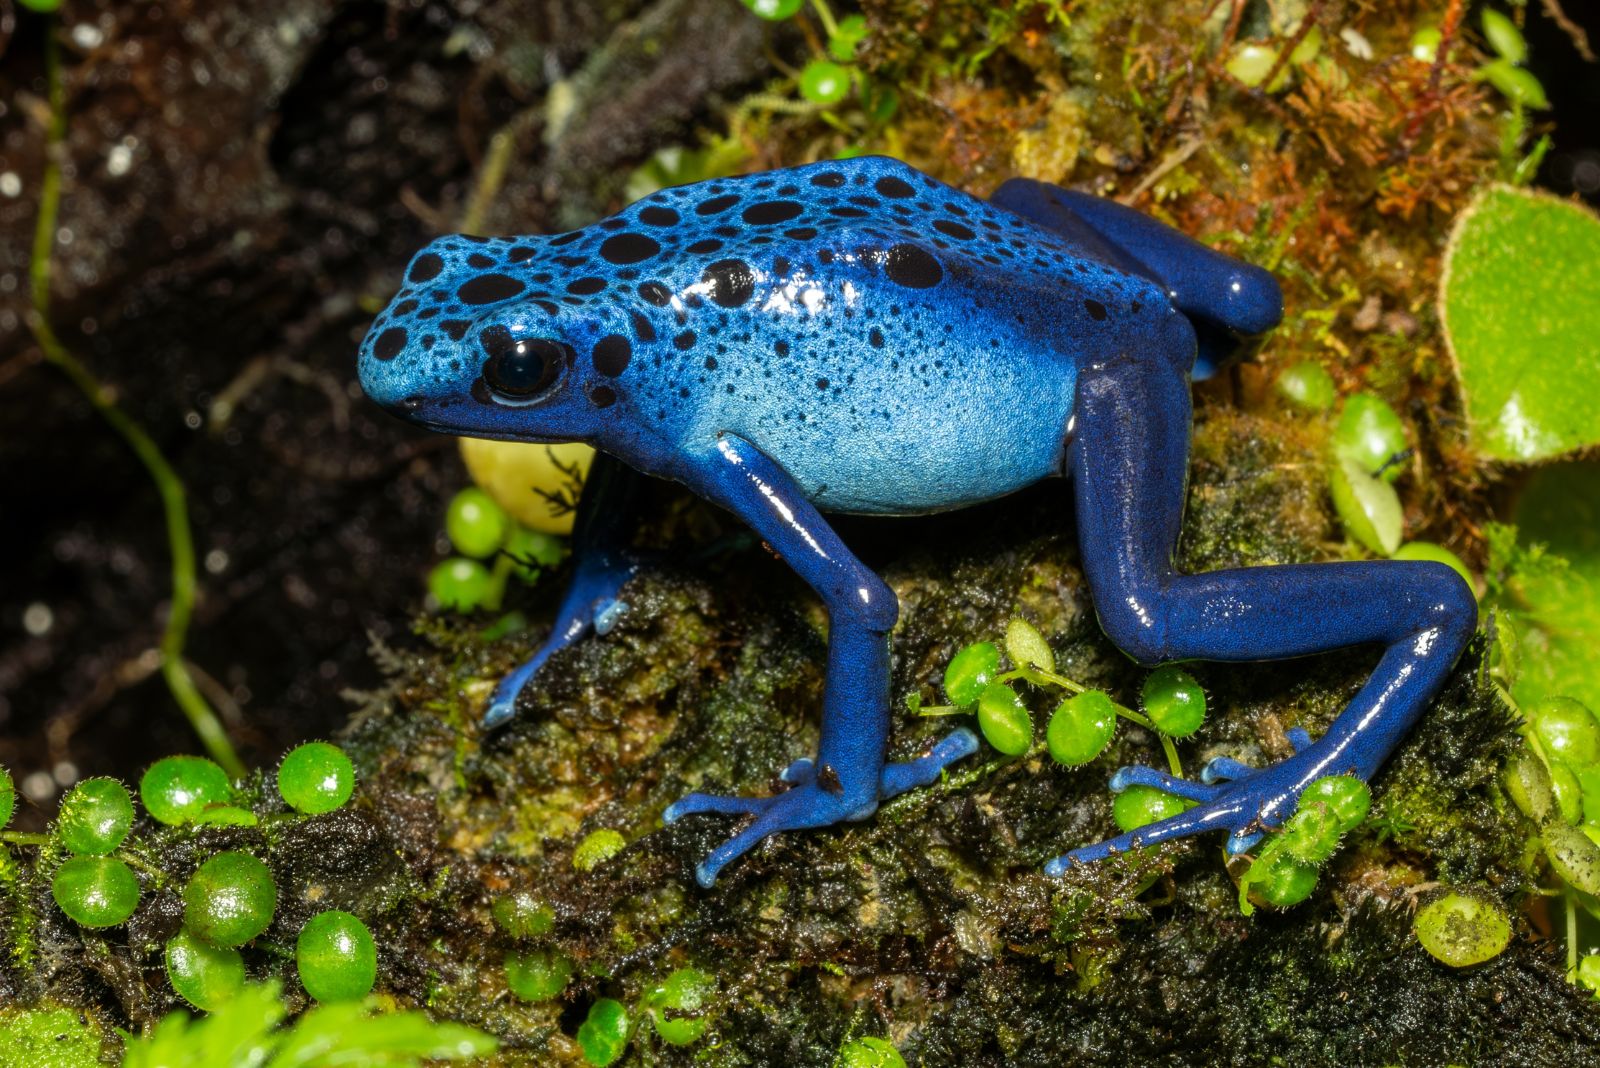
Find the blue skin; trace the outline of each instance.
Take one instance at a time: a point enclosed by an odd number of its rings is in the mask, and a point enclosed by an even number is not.
[[[640,476],[673,479],[743,518],[825,601],[831,624],[819,754],[784,771],[789,789],[765,799],[691,794],[666,809],[667,822],[703,812],[754,817],[696,868],[702,885],[769,834],[867,818],[882,800],[935,780],[943,767],[977,750],[974,734],[958,729],[913,762],[885,764],[890,722],[889,636],[899,610],[893,592],[840,542],[822,513],[917,514],[972,505],[1051,477],[1071,475],[1083,565],[1103,629],[1120,648],[1147,666],[1173,660],[1266,661],[1375,642],[1388,650],[1367,683],[1319,741],[1295,733],[1296,754],[1265,770],[1218,758],[1192,783],[1144,766],[1119,769],[1111,788],[1150,784],[1199,803],[1182,814],[1052,860],[1050,873],[1136,847],[1218,828],[1241,853],[1289,816],[1303,787],[1330,773],[1372,777],[1437,692],[1477,625],[1474,596],[1452,569],[1433,562],[1328,563],[1183,574],[1174,569],[1191,429],[1190,382],[1245,354],[1281,317],[1281,293],[1271,276],[1112,202],[1022,179],[1006,183],[985,203],[887,158],[856,158],[664,190],[591,227],[554,237],[437,239],[412,260],[405,285],[362,343],[360,379],[371,398],[410,421],[450,433],[537,442],[585,441],[600,450],[578,509],[575,574],[548,643],[497,690],[486,722],[508,719],[519,690],[552,653],[607,625],[638,562],[626,550]]]

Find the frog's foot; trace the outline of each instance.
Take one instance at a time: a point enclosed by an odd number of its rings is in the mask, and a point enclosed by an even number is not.
[[[1213,784],[1239,780],[1247,777],[1258,770],[1229,757],[1223,756],[1208,761],[1203,767],[1200,774],[1201,781],[1206,784]],[[1295,727],[1285,732],[1293,752],[1297,754],[1311,745],[1311,738],[1303,728]]]
[[[721,796],[698,793],[688,795],[666,809],[661,818],[670,824],[685,816],[704,813],[752,815],[756,818],[722,845],[713,850],[695,869],[696,880],[703,887],[710,888],[723,868],[769,836],[781,832],[830,826],[842,822],[863,820],[877,809],[877,797],[854,797],[837,787],[832,792],[814,779],[769,798]]]
[[[1197,803],[1186,811],[1103,842],[1076,849],[1045,864],[1046,874],[1062,875],[1076,864],[1085,864],[1159,842],[1216,830],[1230,832],[1224,848],[1233,856],[1256,846],[1268,828],[1279,826],[1293,810],[1304,787],[1319,775],[1339,773],[1328,765],[1328,757],[1319,757],[1303,730],[1289,734],[1297,754],[1268,768],[1252,769],[1227,757],[1212,761],[1201,775],[1205,782],[1192,782],[1146,766],[1121,767],[1112,777],[1109,785],[1114,793],[1136,786],[1152,787]]]
[[[553,653],[567,644],[552,640],[543,645],[532,658],[501,680],[494,690],[481,722],[482,728],[486,730],[494,728],[510,720],[515,714],[517,697],[523,688],[537,673]]]
[[[711,886],[720,870],[770,834],[865,819],[876,810],[878,802],[936,781],[945,767],[977,751],[977,736],[963,726],[936,742],[925,755],[906,762],[885,765],[880,775],[876,796],[865,801],[851,801],[836,776],[826,771],[820,784],[817,763],[808,757],[796,760],[779,775],[792,788],[773,797],[758,798],[692,793],[668,807],[663,814],[663,821],[671,824],[683,816],[702,813],[757,816],[749,826],[713,852],[696,869],[696,880],[704,887]]]
[[[887,800],[911,789],[932,784],[947,766],[978,751],[977,735],[968,728],[962,727],[950,733],[933,745],[925,755],[909,761],[885,765],[880,779],[879,800]],[[782,782],[796,786],[812,783],[816,777],[816,764],[811,758],[800,758],[785,768],[779,777]]]

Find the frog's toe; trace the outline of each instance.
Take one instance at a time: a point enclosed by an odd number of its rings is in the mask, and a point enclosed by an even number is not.
[[[761,811],[772,799],[766,798],[691,793],[665,808],[662,815],[663,822],[670,824],[684,816],[707,813],[714,814],[745,815]]]
[[[864,819],[876,809],[876,801],[855,802],[845,793],[834,793],[812,782],[767,798],[720,797],[702,794],[691,794],[668,808],[662,818],[668,823],[686,815],[698,813],[753,814],[756,818],[720,846],[710,852],[695,870],[697,882],[703,887],[711,887],[721,870],[767,837],[780,832],[825,827],[841,822]]]
[[[1207,762],[1202,768],[1200,775],[1201,781],[1206,784],[1218,784],[1243,779],[1254,773],[1256,769],[1230,757],[1220,756]]]
[[[1196,806],[1174,816],[1144,826],[1110,839],[1073,850],[1046,863],[1043,870],[1047,875],[1061,876],[1076,866],[1093,863],[1119,854],[1173,839],[1185,837],[1216,829],[1233,830],[1234,836],[1248,840],[1236,850],[1230,837],[1229,851],[1241,851],[1248,848],[1260,837],[1259,831],[1246,823],[1238,805],[1224,799]],[[1136,785],[1155,785],[1151,782]]]
[[[779,774],[780,781],[795,786],[807,784],[815,780],[816,772],[815,762],[811,758],[803,757],[794,761]]]
[[[1110,789],[1117,794],[1135,786],[1151,787],[1184,799],[1204,803],[1214,800],[1218,795],[1221,787],[1189,781],[1148,766],[1138,765],[1121,767],[1110,779]]]
[[[1201,781],[1207,784],[1214,784],[1240,780],[1253,774],[1259,770],[1227,756],[1219,756],[1207,762],[1203,767],[1200,774]],[[1298,754],[1312,745],[1312,739],[1305,729],[1298,727],[1288,729],[1285,733],[1293,753]]]
[[[961,727],[939,740],[926,755],[910,761],[886,765],[880,780],[879,797],[885,800],[914,788],[928,785],[936,781],[943,769],[952,763],[976,752],[979,747],[976,734],[968,728]]]

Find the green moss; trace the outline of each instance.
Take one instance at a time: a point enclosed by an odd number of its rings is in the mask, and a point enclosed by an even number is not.
[[[13,1008],[0,1009],[0,1068],[94,1068],[99,1065],[103,1041],[100,1030],[77,1010],[68,1008],[41,1007],[33,1009]]]

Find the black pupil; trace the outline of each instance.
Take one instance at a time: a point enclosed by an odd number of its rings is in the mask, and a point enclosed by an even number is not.
[[[549,339],[512,339],[507,333],[490,341],[491,355],[484,367],[484,380],[495,392],[508,397],[525,398],[541,393],[551,385],[558,376],[564,356],[564,345]]]

